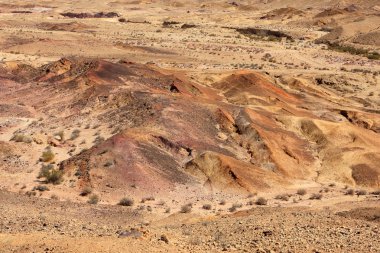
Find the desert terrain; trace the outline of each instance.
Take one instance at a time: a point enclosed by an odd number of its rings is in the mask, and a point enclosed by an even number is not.
[[[79,0],[74,3],[68,0],[10,1],[0,0],[0,252],[380,252],[380,2],[376,0],[295,0],[190,1],[178,0],[111,0],[99,1]]]

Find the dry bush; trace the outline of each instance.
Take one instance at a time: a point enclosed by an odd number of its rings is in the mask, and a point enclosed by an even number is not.
[[[365,190],[357,190],[356,193],[357,196],[367,195],[367,191]]]
[[[306,195],[307,191],[306,190],[301,188],[302,189],[298,189],[297,192],[297,194],[302,196]]]
[[[257,199],[255,203],[257,204],[255,205],[267,205],[267,201],[268,203],[267,199],[266,199],[262,197],[261,197]]]
[[[289,194],[279,194],[281,195],[277,195],[275,198],[275,199],[284,201],[288,201],[289,199]]]
[[[97,204],[99,201],[99,196],[95,194],[92,194],[89,198],[89,200],[87,202],[90,204]]]
[[[309,199],[312,200],[321,200],[323,196],[321,193],[313,193],[310,197]]]
[[[26,143],[30,143],[34,140],[29,136],[27,136],[23,134],[15,134],[11,139],[11,141],[20,142]]]
[[[354,195],[355,193],[356,192],[352,189],[348,189],[345,194],[346,195]]]
[[[226,201],[225,200],[222,200],[218,203],[221,205],[225,205],[226,203]]]
[[[144,197],[141,201],[141,203],[144,203],[148,201],[155,201],[155,198],[152,196],[148,197]]]
[[[205,204],[201,207],[205,210],[211,210],[212,209],[212,205],[210,204]]]
[[[192,204],[188,203],[190,204],[183,205],[181,208],[181,213],[190,213],[192,210]]]
[[[70,139],[73,140],[74,140],[78,138],[80,134],[80,130],[79,129],[75,129],[71,134],[71,135]]]
[[[55,155],[49,146],[42,154],[41,158],[39,159],[44,162],[49,162],[53,160],[55,156]]]
[[[240,203],[236,203],[232,205],[229,209],[230,212],[235,212],[237,209],[242,207],[242,204]]]
[[[43,165],[40,170],[38,177],[39,178],[45,178],[46,183],[59,184],[62,182],[63,178],[63,171],[59,170],[60,169],[55,169],[53,165],[49,164],[50,165]]]
[[[126,197],[122,198],[119,202],[118,205],[125,206],[133,206],[134,204],[134,200],[130,198]]]

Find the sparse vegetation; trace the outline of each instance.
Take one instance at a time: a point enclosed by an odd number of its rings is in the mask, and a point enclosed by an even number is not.
[[[211,210],[212,209],[212,205],[210,204],[205,204],[201,207],[205,210]]]
[[[356,193],[357,196],[360,196],[367,195],[367,191],[365,190],[357,190]]]
[[[256,201],[256,205],[267,205],[267,201],[268,202],[266,198],[262,197],[259,197]]]
[[[181,213],[190,213],[192,210],[192,205],[190,202],[189,204],[183,205],[181,208]]]
[[[80,135],[80,130],[79,129],[75,129],[71,134],[71,135],[70,139],[73,140],[77,139]]]
[[[22,134],[15,134],[11,139],[11,141],[19,142],[28,143],[32,143],[33,139],[29,136]]]
[[[289,194],[279,194],[281,195],[277,195],[275,198],[275,199],[284,201],[288,201],[290,196]]]
[[[321,200],[323,196],[321,193],[313,193],[310,197],[309,199],[312,200]]]
[[[133,206],[134,204],[134,200],[131,198],[125,197],[123,198],[119,201],[118,205],[125,206]]]
[[[55,168],[52,164],[48,164],[50,165],[42,165],[42,166],[39,173],[38,178],[45,178],[45,182],[48,183],[55,184],[59,184],[62,182],[63,178],[63,171],[60,170]]]
[[[302,189],[298,189],[297,192],[298,195],[303,196],[307,194],[307,191],[305,189],[301,188]]]
[[[348,189],[345,194],[348,195],[354,195],[355,193],[356,192],[352,189]]]
[[[93,189],[89,186],[85,186],[87,187],[84,187],[80,194],[82,196],[86,196],[92,193]]]
[[[99,201],[99,196],[95,194],[92,194],[89,198],[89,200],[87,202],[90,204],[97,204]]]
[[[155,198],[152,196],[148,197],[146,197],[142,198],[141,203],[144,203],[148,201],[155,201]]]
[[[366,57],[369,59],[376,60],[380,60],[380,55],[379,53],[375,51],[371,51],[366,49],[353,47],[351,46],[346,45],[342,45],[335,43],[331,43],[328,48],[335,51],[347,53],[354,55],[358,55],[361,56]]]
[[[41,161],[46,162],[51,162],[55,157],[55,155],[51,149],[51,147],[48,147],[42,154],[42,155],[40,159]]]

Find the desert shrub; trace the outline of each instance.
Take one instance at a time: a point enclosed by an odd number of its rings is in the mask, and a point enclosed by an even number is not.
[[[348,195],[354,195],[355,193],[356,192],[352,189],[348,189],[345,194]]]
[[[306,195],[307,191],[304,189],[298,189],[297,192],[297,194],[302,196]]]
[[[262,197],[258,198],[256,201],[256,205],[267,205],[267,201],[268,203],[267,199],[266,199]]]
[[[330,182],[329,187],[335,187],[337,185],[335,183],[331,183]]]
[[[63,178],[63,171],[59,170],[60,169],[55,169],[53,165],[49,164],[50,165],[43,165],[40,170],[38,177],[39,178],[45,178],[46,183],[58,184],[62,182]]]
[[[54,169],[54,165],[50,164],[46,165],[43,164],[37,177],[38,178],[46,177],[47,174],[48,176],[49,171],[53,169]]]
[[[53,200],[59,200],[59,198],[56,194],[52,194],[50,198]]]
[[[322,199],[323,195],[320,193],[313,193],[310,197],[309,199],[312,200],[318,200]]]
[[[284,201],[288,201],[289,199],[289,195],[287,194],[281,194],[279,195],[278,195],[274,198],[276,199]]]
[[[226,201],[225,200],[222,200],[218,203],[221,205],[225,205],[226,203]]]
[[[63,179],[63,171],[55,169],[54,169],[50,171],[50,172],[46,177],[45,175],[46,181],[47,183],[51,183],[56,185],[61,183]]]
[[[357,196],[366,195],[367,193],[367,191],[363,190],[357,190],[356,193]]]
[[[235,212],[237,209],[242,207],[242,204],[240,203],[236,203],[232,205],[228,210],[231,212]]]
[[[83,188],[80,194],[82,196],[86,196],[92,193],[93,189],[89,186],[87,186]]]
[[[134,200],[130,198],[126,197],[122,198],[119,202],[118,205],[125,206],[133,206],[134,204]]]
[[[205,204],[201,207],[205,210],[211,210],[212,209],[212,205],[210,204]]]
[[[165,213],[170,213],[171,211],[172,210],[168,207],[167,209],[166,207]]]
[[[73,140],[74,140],[78,138],[80,134],[80,130],[79,129],[75,129],[71,134],[71,135],[70,139]]]
[[[87,202],[90,204],[97,204],[99,201],[99,196],[95,194],[92,194],[89,198],[89,200]]]
[[[144,203],[148,201],[155,201],[155,198],[152,196],[148,197],[144,197],[141,201],[141,203]]]
[[[11,139],[12,141],[19,142],[30,143],[34,140],[29,136],[27,136],[23,134],[15,134]]]
[[[371,192],[372,195],[380,195],[380,190],[376,190],[376,191]]]
[[[192,210],[192,204],[188,203],[190,204],[183,205],[181,208],[181,213],[190,213]]]
[[[93,142],[96,146],[97,145],[101,143],[105,140],[105,138],[101,136],[97,136]]]
[[[49,146],[42,154],[41,158],[39,159],[44,162],[49,162],[53,160],[55,156],[55,155]]]

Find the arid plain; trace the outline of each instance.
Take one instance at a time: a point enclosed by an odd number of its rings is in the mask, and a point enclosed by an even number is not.
[[[380,252],[380,2],[376,0],[314,1],[307,0],[185,1],[134,1],[130,0],[110,1],[8,1],[0,0],[0,252],[336,252]]]

